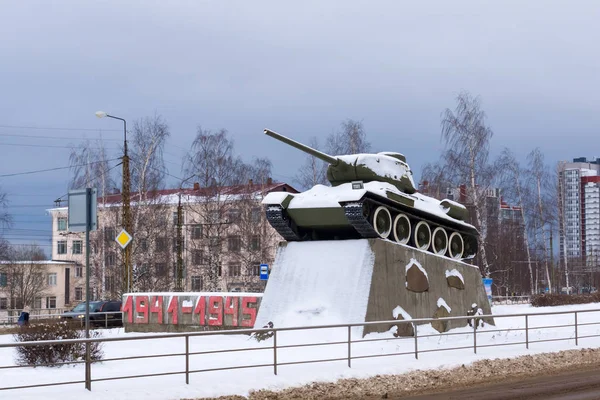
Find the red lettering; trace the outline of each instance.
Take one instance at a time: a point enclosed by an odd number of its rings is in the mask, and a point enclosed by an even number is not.
[[[208,325],[215,326],[222,326],[223,322],[223,298],[219,296],[210,296],[209,299],[209,309],[208,313],[209,315],[208,321]]]
[[[157,317],[157,323],[159,324],[163,324],[163,297],[161,296],[155,296],[151,298],[150,308],[150,312],[154,314],[158,314]]]
[[[226,297],[224,312],[225,315],[232,315],[232,321],[230,326],[238,326],[238,310],[239,298],[237,297]]]
[[[121,311],[127,316],[127,322],[132,324],[133,320],[133,300],[132,296],[127,296],[126,300],[125,301],[122,305]]]
[[[206,309],[205,311],[206,305],[206,300],[204,296],[201,296],[198,300],[196,307],[194,311],[194,314],[199,314],[199,325],[204,326],[206,323],[205,318],[206,320]]]
[[[171,323],[175,325],[179,324],[178,323],[178,298],[177,296],[173,296],[170,301],[167,313],[172,315]]]
[[[256,306],[257,304],[257,297],[242,297],[242,317],[241,326],[248,327],[253,327],[255,322],[257,310]],[[254,304],[254,307],[250,307],[251,304]]]
[[[136,296],[136,317],[134,323],[139,324],[148,324],[148,320],[149,316],[148,312],[149,310],[148,300],[148,296]]]

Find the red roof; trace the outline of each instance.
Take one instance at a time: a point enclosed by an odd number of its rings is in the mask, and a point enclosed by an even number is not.
[[[284,191],[282,192],[298,193],[298,191],[286,183],[280,183],[275,182],[265,185],[251,184],[217,187],[218,192],[215,194],[215,188],[211,187],[200,187],[195,185],[195,188],[173,189],[165,189],[147,192],[145,199],[152,199],[161,196],[165,196],[177,194],[202,197],[218,194],[222,196],[247,194],[259,192],[266,193],[275,192]],[[122,193],[108,195],[104,198],[98,197],[99,203],[115,204],[122,202]],[[130,194],[132,201],[140,194],[137,191]]]

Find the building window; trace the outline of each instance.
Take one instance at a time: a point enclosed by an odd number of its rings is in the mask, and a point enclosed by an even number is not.
[[[148,243],[147,239],[144,238],[139,240],[139,246],[141,251],[144,252],[148,251]]]
[[[251,211],[251,222],[254,223],[259,223],[261,219],[262,212],[261,208],[257,207],[253,207]]]
[[[178,223],[178,215],[177,211],[175,211],[172,213],[173,225],[177,225]],[[184,213],[182,209],[181,216],[181,222],[183,225],[184,221]]]
[[[4,298],[0,298],[0,309],[7,309],[8,307],[8,299],[3,297]]]
[[[82,301],[83,297],[83,288],[79,287],[76,287],[75,290],[75,300],[78,301]]]
[[[156,239],[155,248],[156,251],[159,252],[166,252],[167,250],[167,239],[163,237]]]
[[[241,274],[241,264],[239,263],[230,263],[228,267],[229,271],[228,272],[229,276],[240,276]]]
[[[7,273],[4,273],[0,272],[0,287],[6,287],[7,285],[8,277]]]
[[[46,297],[46,308],[51,309],[55,309],[56,307],[56,297],[54,296],[50,297]]]
[[[192,227],[192,238],[195,239],[201,239],[202,237],[202,225],[198,224],[197,224]]]
[[[106,254],[105,258],[105,262],[106,266],[112,266],[116,265],[116,257],[115,253],[111,252],[110,252]]]
[[[166,269],[166,263],[156,263],[156,272],[158,276],[165,276],[167,272]]]
[[[177,240],[175,237],[172,242],[173,246],[173,248],[172,250],[174,254],[177,254],[178,250],[177,244]],[[185,248],[185,239],[183,236],[182,239],[181,248],[182,252],[183,252]]]
[[[114,241],[116,238],[115,228],[109,227],[111,228],[105,228],[104,235],[105,233],[105,240],[108,242]]]
[[[78,266],[75,268],[76,276],[77,277],[83,277],[83,268],[82,266]]]
[[[235,252],[239,252],[241,247],[241,241],[240,236],[234,235],[236,236],[230,236],[228,239],[228,250],[231,251]]]
[[[65,217],[58,217],[57,221],[58,229],[56,230],[61,231],[66,231],[67,229],[67,218]]]
[[[42,298],[40,297],[35,297],[34,300],[34,309],[41,309],[42,307]]]
[[[240,221],[240,218],[241,214],[239,209],[230,209],[228,212],[228,217],[227,215],[228,223],[236,223]]]
[[[213,223],[218,223],[220,218],[220,214],[218,210],[214,210],[216,211],[210,211],[208,214],[208,222]]]
[[[57,274],[55,273],[48,273],[47,276],[47,285],[50,286],[56,286],[57,284]]]
[[[75,240],[74,242],[73,240],[72,253],[73,254],[82,254],[82,241],[80,240]]]
[[[202,250],[193,250],[192,256],[192,260],[194,265],[199,265],[203,264],[204,259]]]
[[[252,235],[250,241],[250,250],[252,251],[256,251],[260,250],[260,236],[258,235]]]
[[[67,252],[67,242],[63,240],[57,242],[57,254],[66,254]]]
[[[202,277],[200,276],[192,276],[191,279],[191,290],[194,291],[201,291],[202,289]]]

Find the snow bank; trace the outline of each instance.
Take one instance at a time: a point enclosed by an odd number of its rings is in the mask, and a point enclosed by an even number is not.
[[[451,277],[449,276],[454,276],[460,279],[464,285],[464,279],[462,275],[458,270],[454,269],[450,270],[451,271],[446,270],[445,274],[446,278]]]
[[[362,322],[365,318],[371,282],[374,256],[367,240],[292,242],[279,248],[257,316],[255,327],[263,327],[271,320],[275,327],[283,327],[354,322]]]
[[[443,298],[439,298],[437,301],[437,306],[438,308],[443,307],[450,313],[451,311],[451,309],[447,304]]]
[[[398,306],[393,310],[392,315],[393,313],[393,318],[396,319],[398,318],[398,314],[402,316],[404,320],[412,320],[412,317],[400,306]]]

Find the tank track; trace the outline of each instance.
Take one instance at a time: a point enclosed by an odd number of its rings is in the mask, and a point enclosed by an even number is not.
[[[368,220],[368,216],[365,216],[363,212],[363,202],[355,202],[353,203],[349,203],[344,205],[345,215],[349,222],[354,228],[361,236],[363,238],[375,238],[380,237]]]
[[[473,254],[467,255],[463,258],[471,258],[475,256],[478,250],[476,245],[477,241],[476,237],[472,233],[466,232],[458,227],[452,227],[440,221],[434,221],[424,216],[417,215],[409,210],[402,209],[369,197],[357,202],[348,203],[343,205],[346,217],[358,234],[363,238],[379,238],[379,235],[369,221],[369,215],[365,215],[364,210],[364,206],[368,204],[375,206],[384,206],[394,212],[406,214],[410,218],[427,222],[430,224],[442,226],[446,229],[450,229],[460,233],[463,238],[465,249],[467,251],[467,245],[466,240],[474,240],[475,248]]]
[[[281,206],[269,205],[266,209],[266,216],[267,220],[274,229],[287,241],[296,241],[300,240],[300,236],[297,233],[292,227],[292,222],[287,216],[285,212]]]

